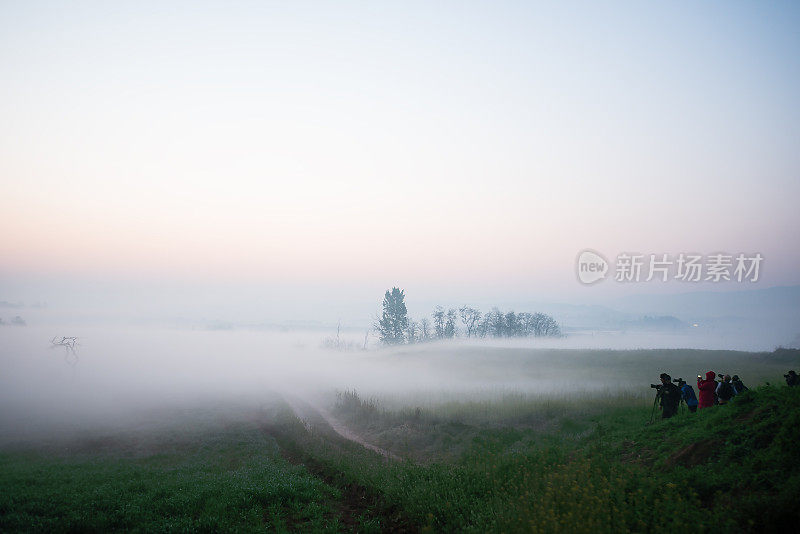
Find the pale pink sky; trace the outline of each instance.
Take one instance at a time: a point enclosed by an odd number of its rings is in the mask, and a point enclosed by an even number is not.
[[[613,257],[619,252],[664,253],[760,252],[766,258],[760,287],[798,284],[800,163],[800,108],[796,97],[800,71],[797,6],[626,6],[619,9],[540,7],[517,4],[432,7],[428,4],[320,6],[240,4],[130,4],[122,7],[93,2],[72,7],[11,1],[0,8],[0,155],[0,298],[48,299],[44,288],[95,280],[163,284],[190,282],[199,286],[312,287],[338,294],[343,287],[377,291],[398,283],[433,297],[460,294],[508,297],[518,294],[556,298],[639,290],[612,284],[587,290],[575,281],[574,256],[586,247]],[[656,291],[685,291],[688,287],[671,284]]]

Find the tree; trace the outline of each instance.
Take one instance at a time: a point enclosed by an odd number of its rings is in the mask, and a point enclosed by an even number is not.
[[[408,321],[408,327],[407,325],[406,335],[407,343],[411,344],[420,341],[419,336],[419,326],[417,322],[412,319]]]
[[[517,314],[513,310],[505,313],[504,324],[504,333],[505,337],[516,337],[521,335],[521,326],[519,322]]]
[[[419,337],[420,341],[429,341],[431,338],[431,325],[429,320],[427,317],[423,317],[420,321],[419,326]]]
[[[535,313],[532,318],[533,326],[533,335],[537,337],[556,337],[561,335],[560,327],[553,317],[542,313]]]
[[[533,315],[529,313],[525,312],[517,313],[517,319],[519,323],[521,331],[520,335],[525,337],[532,336],[534,332],[534,324]]]
[[[65,347],[65,361],[70,365],[74,367],[78,361],[78,357],[75,348],[78,344],[78,337],[69,337],[63,336],[59,341],[55,336],[51,340],[51,347]]]
[[[456,337],[457,331],[457,315],[456,310],[451,308],[452,309],[448,309],[446,316],[446,321],[444,329],[444,336],[449,339]]]
[[[483,315],[479,310],[466,306],[461,307],[457,310],[452,308],[445,311],[443,307],[437,305],[432,314],[433,337],[440,339],[457,337],[458,333],[457,320],[459,316],[464,325],[467,337],[493,337],[497,338],[506,337],[557,337],[561,335],[560,327],[553,317],[542,313],[513,312],[515,311],[504,312],[495,307]],[[423,319],[417,329],[419,341],[429,339],[431,333],[427,319]]]
[[[390,345],[403,344],[405,340],[406,333],[408,329],[408,320],[407,309],[404,300],[404,291],[394,286],[391,291],[387,290],[384,297],[382,305],[382,315],[376,327],[378,331],[380,339],[384,344]]]
[[[445,312],[441,306],[437,306],[432,314],[435,337],[438,339],[443,339],[445,336]]]
[[[487,337],[490,333],[490,313],[485,313],[478,322],[476,329],[476,335],[481,338]]]
[[[487,334],[493,337],[501,337],[505,335],[505,316],[498,308],[494,307],[487,313],[486,318],[488,327],[487,330]]]
[[[465,326],[465,331],[468,338],[477,335],[477,331],[481,317],[481,312],[477,309],[466,306],[462,306],[459,310],[462,321]]]

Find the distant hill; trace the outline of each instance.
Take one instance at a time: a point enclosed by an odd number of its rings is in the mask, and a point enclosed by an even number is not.
[[[793,319],[800,325],[800,286],[782,286],[764,289],[720,292],[702,291],[663,295],[633,295],[611,300],[608,305],[617,310],[628,313],[657,314],[669,314],[684,318],[695,317],[699,318],[718,317],[761,317],[766,316]]]
[[[600,305],[536,302],[514,303],[514,309],[539,311],[553,315],[566,332],[593,330],[631,331],[685,334],[695,340],[701,337],[710,341],[718,340],[721,347],[737,347],[750,350],[771,350],[777,346],[800,347],[800,286],[783,286],[774,288],[724,292],[700,291],[672,294],[644,294],[609,299]],[[685,346],[697,346],[691,342]]]

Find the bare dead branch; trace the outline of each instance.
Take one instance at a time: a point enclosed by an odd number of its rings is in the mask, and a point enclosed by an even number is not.
[[[78,357],[75,348],[79,346],[77,337],[62,336],[60,340],[56,337],[51,338],[51,348],[56,347],[64,347],[65,351],[65,361],[72,366],[76,365],[78,361]]]

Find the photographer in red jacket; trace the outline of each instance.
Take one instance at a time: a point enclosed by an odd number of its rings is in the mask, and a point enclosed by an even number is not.
[[[701,409],[711,407],[714,405],[715,391],[717,385],[715,381],[716,374],[712,371],[708,371],[705,376],[705,380],[700,379],[702,378],[698,375],[697,385],[699,393],[698,406]]]

